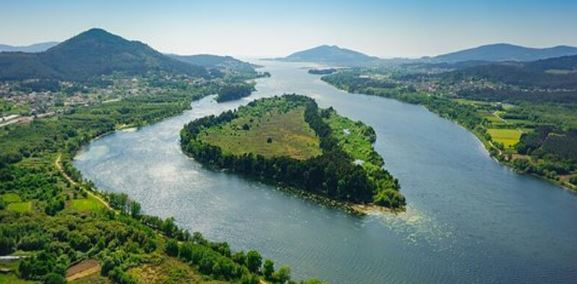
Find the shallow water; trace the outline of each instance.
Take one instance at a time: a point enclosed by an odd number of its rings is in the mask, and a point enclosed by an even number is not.
[[[257,91],[249,97],[239,101],[217,104],[210,97],[192,103],[192,110],[134,132],[121,131],[94,141],[80,152],[75,160],[75,166],[102,189],[126,193],[141,203],[147,214],[165,217],[174,216],[179,225],[192,231],[200,231],[210,239],[228,241],[234,249],[257,249],[280,264],[289,264],[296,278],[316,277],[335,283],[494,283],[498,282],[521,283],[576,283],[577,276],[577,195],[532,177],[518,175],[491,159],[479,141],[466,130],[447,120],[440,118],[421,107],[383,98],[348,94],[322,82],[318,76],[308,74],[299,63],[259,62],[273,77],[258,80]],[[337,209],[326,208],[259,183],[225,173],[210,171],[182,154],[178,142],[179,129],[190,120],[237,107],[254,99],[293,92],[314,97],[321,107],[333,106],[339,113],[372,126],[377,134],[376,150],[384,157],[387,169],[399,179],[409,205],[406,213],[395,215],[351,216]]]

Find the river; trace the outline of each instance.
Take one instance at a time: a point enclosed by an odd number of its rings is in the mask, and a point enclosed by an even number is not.
[[[163,217],[174,216],[182,228],[203,233],[208,239],[229,242],[233,249],[256,249],[276,263],[290,265],[295,279],[314,277],[336,283],[575,283],[577,279],[577,195],[532,177],[518,175],[494,161],[476,138],[465,129],[420,107],[385,98],[348,94],[321,81],[319,76],[308,74],[301,63],[259,62],[273,77],[257,80],[256,92],[243,100],[218,104],[210,97],[192,103],[192,109],[180,115],[134,131],[120,131],[92,142],[77,155],[74,165],[101,189],[117,192],[124,192],[142,204],[146,213]],[[376,149],[384,158],[388,170],[399,180],[408,204],[407,213],[354,217],[337,209],[327,208],[259,183],[230,174],[208,170],[182,153],[179,147],[179,131],[185,123],[197,118],[235,108],[257,98],[283,94],[294,93],[307,95],[315,99],[321,107],[333,106],[339,113],[372,126],[377,134]]]

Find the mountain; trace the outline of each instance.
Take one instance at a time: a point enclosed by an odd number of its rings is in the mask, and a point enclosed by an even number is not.
[[[175,74],[186,74],[194,76],[208,76],[205,68],[184,63],[162,54],[143,43],[136,41],[130,41],[101,29],[91,29],[65,41],[51,48],[44,52],[36,53],[8,52],[0,53],[0,80],[39,79],[85,80],[104,75],[115,73],[121,73],[134,75],[160,71]]]
[[[171,54],[169,56],[180,61],[194,65],[205,67],[205,68],[216,69],[223,71],[230,71],[240,73],[255,73],[255,65],[237,59],[230,56],[221,56],[204,54],[196,55],[190,55],[186,56],[182,55],[175,55]]]
[[[39,43],[26,46],[15,46],[0,44],[0,52],[42,52],[58,44],[58,42],[42,42],[44,43]]]
[[[371,56],[355,51],[349,49],[341,48],[335,45],[331,46],[327,45],[324,45],[302,51],[296,52],[284,58],[278,58],[275,60],[288,61],[311,62],[331,65],[348,66],[357,66],[366,65],[378,62],[379,58]]]
[[[507,44],[492,44],[445,54],[429,58],[424,58],[425,61],[438,63],[441,62],[446,62],[450,63],[466,61],[490,61],[494,62],[505,61],[517,61],[524,62],[564,56],[577,55],[577,48],[568,46],[559,46],[548,48],[531,48]]]

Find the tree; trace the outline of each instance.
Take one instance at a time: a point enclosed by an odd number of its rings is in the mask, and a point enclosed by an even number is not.
[[[131,216],[135,218],[137,218],[140,216],[141,212],[141,207],[140,203],[139,203],[135,201],[131,201],[129,204]]]
[[[175,257],[178,256],[179,252],[179,246],[177,241],[173,239],[169,239],[165,246],[165,251],[167,254],[167,255]]]
[[[267,258],[264,262],[263,267],[263,274],[267,280],[272,280],[272,278],[274,271],[274,264],[272,260],[268,259]]]
[[[56,273],[49,273],[46,278],[44,283],[47,284],[65,284],[66,282],[65,278],[61,275]]]
[[[15,243],[14,239],[4,236],[0,236],[0,255],[6,255],[12,253],[14,249]]]
[[[281,266],[278,271],[273,274],[273,277],[276,282],[279,283],[283,284],[289,281],[290,281],[290,277],[291,271],[289,267],[287,266]]]
[[[246,259],[248,270],[254,273],[258,273],[260,269],[262,262],[262,257],[257,251],[251,250],[247,252]]]

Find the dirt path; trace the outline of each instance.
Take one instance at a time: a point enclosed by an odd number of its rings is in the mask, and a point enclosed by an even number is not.
[[[80,185],[75,181],[68,175],[66,173],[62,167],[61,162],[60,164],[62,154],[59,154],[57,158],[54,163],[56,167],[67,180],[70,184],[75,185]],[[97,200],[101,203],[107,208],[111,210],[113,210],[111,206],[103,199],[99,196],[91,191],[83,187],[80,187],[83,191]]]
[[[66,272],[66,280],[71,281],[82,278],[97,273],[101,272],[101,267],[97,260],[90,259],[81,262],[68,268]]]

